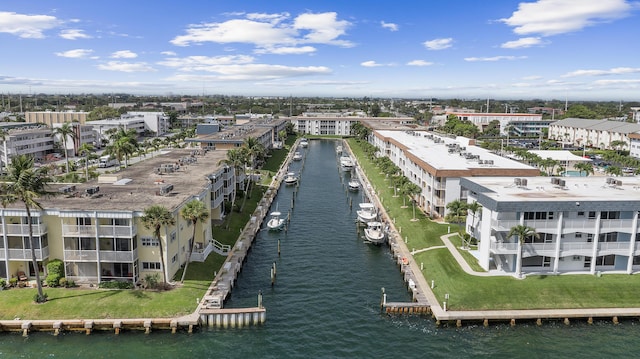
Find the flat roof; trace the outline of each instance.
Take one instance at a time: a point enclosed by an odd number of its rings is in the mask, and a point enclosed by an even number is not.
[[[75,190],[68,194],[61,194],[48,198],[41,198],[40,202],[45,210],[78,211],[96,210],[109,211],[141,211],[152,205],[163,205],[171,211],[192,196],[200,194],[209,184],[206,176],[215,172],[221,168],[219,161],[226,158],[226,150],[207,151],[194,149],[169,149],[154,157],[148,156],[141,161],[120,170],[104,176],[102,180],[106,177],[112,176],[114,181],[107,183],[100,183],[96,179],[80,184],[52,184],[53,190],[57,191],[61,188],[70,185],[75,185]],[[195,158],[195,162],[181,165],[177,171],[172,173],[158,174],[155,170],[163,165],[174,164],[185,158]],[[173,190],[167,195],[155,195],[162,186],[173,184]],[[92,196],[86,194],[87,188],[99,186],[99,191]],[[20,204],[13,204],[13,208],[22,208]]]
[[[424,131],[398,131],[380,130],[377,131],[381,136],[393,139],[407,148],[410,153],[437,169],[444,170],[466,170],[474,168],[494,168],[538,170],[533,167],[511,159],[497,155],[486,149],[473,145],[468,145],[470,139],[462,137],[458,137],[454,139]],[[456,144],[461,147],[466,147],[460,152],[449,153],[449,149]],[[461,154],[467,153],[473,156],[479,156],[479,160],[484,161],[481,165],[478,159],[472,160]],[[442,139],[442,141],[438,143],[426,137],[428,134]],[[493,164],[484,164],[485,160],[493,161]]]
[[[498,202],[550,202],[573,201],[628,201],[640,198],[640,177],[616,177],[612,179],[620,181],[620,185],[606,182],[609,177],[603,176],[589,176],[587,177],[520,177],[526,180],[526,186],[517,185],[515,177],[465,177],[465,179],[482,187],[489,191],[481,191],[483,195]],[[564,181],[564,186],[552,183],[552,179]]]
[[[590,158],[586,158],[581,156],[575,155],[569,151],[563,150],[529,150],[529,152],[538,155],[540,158],[545,159],[550,158],[554,160],[561,161],[591,162],[592,160]]]

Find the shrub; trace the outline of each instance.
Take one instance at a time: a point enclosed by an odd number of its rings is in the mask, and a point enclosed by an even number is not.
[[[118,281],[104,281],[99,284],[100,289],[101,288],[108,289],[133,289],[133,283],[128,281],[124,282]]]
[[[0,278],[0,288],[4,288],[5,287],[7,283],[5,279],[4,278]]]
[[[11,277],[13,278],[10,278],[9,283],[11,287],[15,287],[17,285],[18,281],[19,280],[15,277]]]
[[[37,303],[43,303],[47,301],[48,300],[48,296],[47,293],[43,293],[43,297],[41,298],[40,298],[38,293],[36,293],[33,297],[33,301]]]
[[[54,259],[47,264],[47,272],[48,274],[45,280],[48,287],[56,287],[60,285],[59,283],[60,279],[64,277],[64,262],[58,259]]]
[[[146,288],[152,288],[154,289],[158,287],[159,278],[159,274],[155,273],[157,274],[148,274],[144,277],[145,287]]]
[[[60,278],[58,282],[59,286],[63,287],[67,287],[67,281],[65,277],[61,277],[63,278]]]

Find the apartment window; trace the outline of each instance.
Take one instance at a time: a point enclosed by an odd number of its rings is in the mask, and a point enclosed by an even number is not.
[[[554,212],[524,212],[524,219],[527,220],[540,220],[553,219],[554,215]]]
[[[604,211],[602,212],[601,213],[601,219],[619,219],[620,217],[620,212],[618,211]]]
[[[591,219],[595,219],[596,217],[596,212],[594,211],[590,211],[588,214],[588,218]]]
[[[576,232],[575,234],[575,238],[582,238],[582,233],[580,232]]]
[[[599,265],[609,266],[613,266],[615,263],[615,255],[608,255],[604,256],[598,256],[596,259],[596,265],[601,266]]]
[[[176,239],[176,233],[175,231],[171,233],[170,236],[170,242],[174,242]]]
[[[584,258],[584,263],[583,267],[586,268],[590,268],[591,264],[591,261],[592,257],[586,256]]]
[[[171,260],[171,263],[174,264],[176,263],[177,259],[177,255],[174,255]]]
[[[161,266],[160,262],[142,262],[143,271],[144,270],[161,270]]]
[[[155,238],[151,237],[142,237],[141,239],[143,247],[144,246],[159,246],[159,242]]]
[[[543,258],[543,262],[542,266],[545,267],[550,267],[551,265],[551,257],[544,256]]]
[[[612,232],[610,233],[606,233],[600,234],[599,238],[599,242],[617,242],[617,232]]]
[[[593,240],[594,234],[590,233],[588,233],[587,236],[587,242],[593,242]]]

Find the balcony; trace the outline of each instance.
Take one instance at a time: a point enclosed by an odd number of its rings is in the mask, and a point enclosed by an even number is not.
[[[8,236],[29,236],[29,224],[6,224],[6,231]],[[39,236],[47,233],[47,228],[45,224],[41,223],[42,224],[33,224],[32,229],[33,227],[33,236]],[[0,235],[4,234],[4,228],[0,225]]]
[[[633,227],[633,219],[605,219],[601,220],[600,229],[601,232],[621,232],[632,233]]]
[[[126,262],[131,263],[138,259],[138,254],[137,249],[130,251],[112,251],[100,250],[100,258],[101,262]]]
[[[65,261],[97,261],[97,254],[98,254],[97,250],[70,250],[64,249],[64,257]]]
[[[137,233],[137,226],[127,226],[105,225],[100,225],[98,231],[100,237],[126,238],[134,237]]]
[[[69,225],[63,224],[62,229],[62,236],[95,237],[96,235],[96,227],[93,225]]]
[[[8,249],[9,253],[9,260],[32,260],[31,253],[31,249]],[[48,246],[40,249],[35,249],[36,259],[39,261],[43,260],[49,257],[49,250]]]

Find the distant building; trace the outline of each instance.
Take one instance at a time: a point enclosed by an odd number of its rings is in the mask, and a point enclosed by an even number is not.
[[[482,131],[493,121],[498,121],[500,125],[500,135],[506,135],[509,129],[517,134],[525,136],[537,136],[541,134],[543,129],[547,128],[551,121],[543,121],[541,114],[502,113],[478,113],[477,112],[447,112],[444,116],[444,121],[448,116],[453,115],[457,116],[460,120],[468,121],[475,125]],[[441,117],[441,124],[444,124]]]
[[[25,112],[25,122],[32,123],[41,123],[45,124],[50,127],[53,127],[54,124],[69,122],[78,122],[81,124],[85,124],[87,120],[88,112],[66,111],[61,112],[55,111],[38,111],[34,112]]]
[[[6,129],[7,133],[0,147],[0,160],[3,166],[5,166],[11,163],[11,157],[19,155],[30,155],[38,162],[44,162],[48,153],[53,152],[54,146],[54,140],[51,128],[43,125],[31,125],[17,127]]]
[[[78,151],[81,146],[85,143],[90,144],[95,146],[97,139],[97,135],[93,128],[93,126],[89,125],[82,125],[75,122],[70,124],[74,130],[74,134],[73,139],[70,135],[67,139],[66,142],[67,147],[64,149],[69,157],[78,156]],[[59,135],[54,135],[54,139],[57,144],[62,148],[64,146],[64,142]],[[62,124],[54,124],[51,130],[58,128],[62,126]]]
[[[615,121],[572,118],[568,118],[552,123],[549,127],[549,138],[564,143],[580,147],[584,146],[605,149],[613,149],[611,143],[615,141],[623,141],[626,145],[626,149],[630,148],[629,134],[640,132],[640,124]]]

